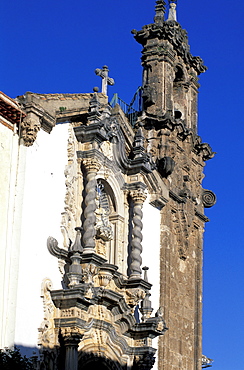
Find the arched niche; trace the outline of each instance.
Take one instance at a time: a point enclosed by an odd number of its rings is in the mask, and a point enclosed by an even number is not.
[[[118,266],[120,272],[125,273],[127,266],[127,252],[124,245],[125,223],[124,194],[119,185],[114,178],[104,179],[99,173],[96,180],[97,182],[97,208],[95,212],[97,220],[96,228],[98,228],[98,224],[111,229],[111,234],[107,237],[103,237],[102,233],[97,232],[96,239],[96,252],[107,259],[109,263]]]

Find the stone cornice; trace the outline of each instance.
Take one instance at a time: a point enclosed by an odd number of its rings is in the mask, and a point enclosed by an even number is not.
[[[169,190],[169,194],[170,198],[177,202],[178,203],[185,203],[186,201],[186,199],[181,197],[171,190]]]
[[[36,115],[39,119],[42,127],[44,131],[50,133],[53,127],[55,126],[56,122],[55,117],[50,114],[39,105],[33,102],[28,102],[23,108],[27,116],[30,113],[32,113]]]
[[[95,141],[99,143],[100,143],[107,140],[108,139],[106,130],[105,130],[104,126],[104,122],[100,121],[101,122],[94,123],[87,125],[83,125],[76,127],[74,127],[74,130],[77,140],[82,143]]]

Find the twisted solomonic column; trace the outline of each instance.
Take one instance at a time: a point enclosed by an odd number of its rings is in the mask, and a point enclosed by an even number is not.
[[[143,217],[142,208],[143,204],[146,198],[146,195],[142,189],[131,191],[130,192],[131,197],[134,203],[133,212],[133,223],[131,249],[131,253],[130,258],[131,262],[130,267],[130,279],[134,279],[141,278],[141,272],[142,257],[141,259],[142,247],[141,243],[142,241],[142,227],[143,229],[142,218]]]
[[[90,253],[95,251],[95,226],[96,218],[95,214],[96,206],[95,200],[96,196],[96,181],[95,177],[100,167],[99,163],[95,159],[91,158],[83,159],[83,164],[85,168],[86,172],[86,176],[87,182],[85,189],[86,193],[85,200],[85,204],[86,206],[84,212],[84,218],[85,220],[83,224],[84,233],[83,236],[84,249],[83,253]]]

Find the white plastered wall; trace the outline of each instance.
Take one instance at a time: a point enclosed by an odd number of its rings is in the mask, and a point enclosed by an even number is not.
[[[149,204],[150,199],[149,195],[143,205],[143,218],[142,220],[143,224],[143,228],[142,232],[143,236],[142,247],[143,245],[142,260],[142,267],[145,266],[149,267],[148,274],[148,281],[153,285],[151,291],[150,290],[151,295],[150,299],[152,303],[152,307],[154,310],[151,316],[154,316],[159,307],[160,283],[160,258],[159,260],[160,252],[160,211],[154,207]],[[157,349],[158,347],[158,339],[153,339],[153,347]],[[156,361],[152,369],[157,369],[157,352],[156,354]]]
[[[62,276],[58,269],[58,260],[48,252],[46,243],[48,236],[54,236],[58,241],[61,248],[63,241],[60,229],[61,215],[64,209],[65,185],[64,169],[67,164],[67,154],[68,124],[55,126],[50,135],[41,130],[38,134],[37,140],[32,147],[27,148],[25,175],[25,188],[18,191],[23,192],[23,205],[20,250],[17,304],[16,317],[15,343],[23,348],[23,353],[30,355],[33,348],[37,346],[38,332],[38,328],[43,320],[44,315],[42,299],[40,298],[41,292],[41,284],[44,278],[50,278],[53,283],[53,289],[60,289]]]
[[[0,216],[0,303],[0,348],[8,347],[12,348],[14,343],[16,307],[17,288],[19,259],[19,244],[21,224],[21,213],[22,197],[17,197],[16,190],[16,185],[18,181],[23,185],[23,170],[25,166],[25,148],[19,146],[19,136],[1,122],[0,125],[0,190],[0,205],[1,209]],[[22,157],[22,163],[21,170],[19,163]]]

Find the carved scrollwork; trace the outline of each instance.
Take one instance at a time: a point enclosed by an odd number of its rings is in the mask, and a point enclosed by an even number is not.
[[[54,317],[55,319],[56,310],[55,306],[52,300],[50,292],[52,289],[52,283],[50,279],[44,279],[42,284],[41,295],[43,301],[44,315],[44,319],[39,329],[38,328],[39,334],[39,341],[38,339],[39,344],[45,347],[46,348],[53,348],[57,345],[59,345],[58,338],[58,334],[55,330]]]
[[[58,247],[58,241],[54,238],[50,236],[49,236],[47,240],[47,246],[49,253],[59,259],[65,260],[66,262],[70,262],[70,260],[68,256],[68,251],[64,249]]]
[[[135,306],[139,303],[138,302],[145,298],[146,294],[146,292],[144,290],[140,289],[131,289],[126,291],[126,300],[129,306]]]

